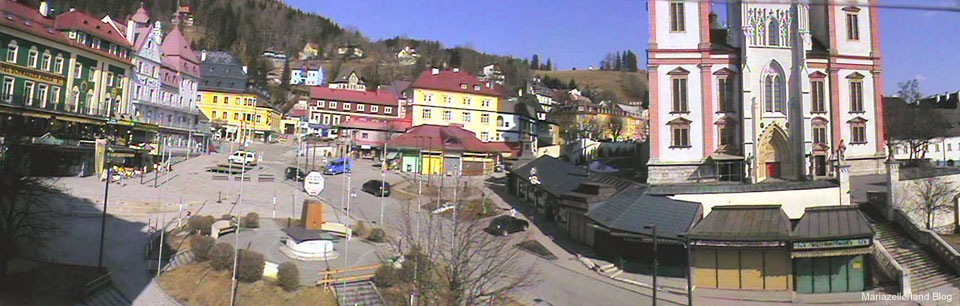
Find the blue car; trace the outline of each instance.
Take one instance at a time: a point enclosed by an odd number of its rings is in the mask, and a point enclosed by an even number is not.
[[[353,161],[348,157],[342,157],[329,162],[323,172],[323,174],[328,175],[333,175],[345,173],[350,172],[353,166]]]

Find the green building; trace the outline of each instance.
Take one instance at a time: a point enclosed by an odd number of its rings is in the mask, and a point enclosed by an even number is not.
[[[27,137],[35,154],[30,155],[45,162],[33,162],[31,168],[35,175],[71,175],[93,172],[94,140],[107,139],[109,155],[117,159],[114,163],[131,165],[137,162],[137,144],[147,142],[156,132],[156,126],[138,124],[130,119],[124,91],[128,73],[132,68],[130,43],[116,26],[83,12],[72,10],[54,17],[50,15],[46,5],[36,8],[9,0],[3,0],[0,9],[4,16],[0,24],[0,134]]]

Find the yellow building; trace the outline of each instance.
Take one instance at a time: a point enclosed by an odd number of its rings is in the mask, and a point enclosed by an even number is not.
[[[608,106],[586,102],[582,102],[555,107],[550,119],[557,123],[559,128],[556,132],[564,139],[576,139],[578,135],[596,140],[607,139],[619,141],[631,140],[638,141],[646,138],[645,123],[641,115],[625,111],[616,106]]]
[[[408,117],[412,119],[413,126],[426,125],[458,125],[469,131],[473,132],[480,141],[494,141],[497,134],[496,116],[501,97],[503,93],[502,88],[493,83],[483,81],[468,73],[455,68],[451,70],[445,70],[433,69],[422,72],[410,87],[412,101],[411,106],[407,110]]]
[[[257,94],[249,93],[236,93],[212,91],[199,91],[199,99],[197,104],[203,114],[221,129],[217,132],[220,138],[235,141],[245,139],[256,138],[270,140],[281,132],[282,125],[281,114],[266,104],[264,99]]]

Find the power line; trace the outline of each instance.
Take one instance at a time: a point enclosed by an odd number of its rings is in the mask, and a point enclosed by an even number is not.
[[[822,6],[826,5],[835,6],[847,6],[870,7],[890,9],[929,11],[941,11],[960,12],[960,2],[955,6],[931,5],[899,4],[869,3],[850,3],[823,1],[784,0],[748,0],[744,1],[736,0],[682,0],[685,2],[707,2],[721,4],[736,4],[740,3],[755,4],[806,4],[812,6]],[[643,0],[647,2],[676,2],[676,0]]]

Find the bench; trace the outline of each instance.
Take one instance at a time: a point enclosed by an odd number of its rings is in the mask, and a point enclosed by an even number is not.
[[[250,182],[251,181],[251,177],[249,176],[243,175],[245,176],[236,176],[234,177],[234,181],[240,181],[241,179],[246,182]]]
[[[275,177],[273,175],[267,174],[262,174],[258,175],[258,182],[273,182],[275,181]]]
[[[228,181],[229,179],[227,175],[215,175],[211,177],[213,180]]]

